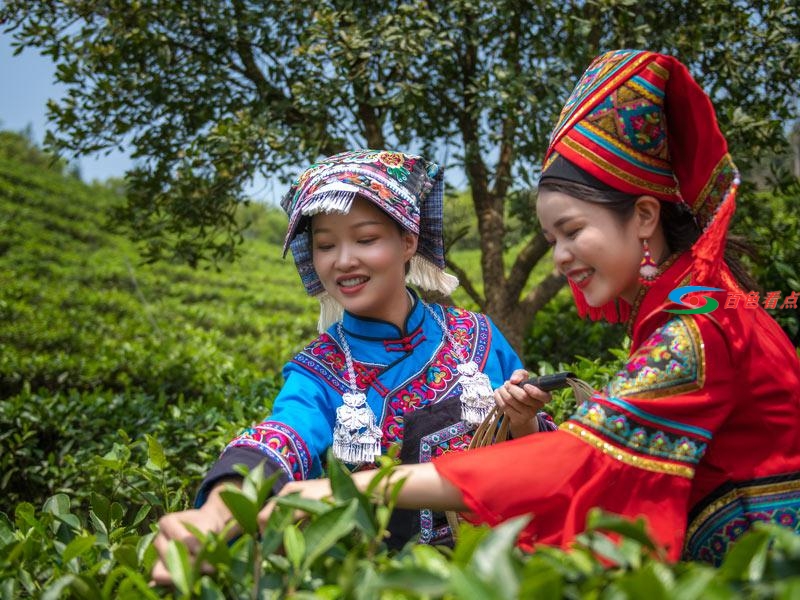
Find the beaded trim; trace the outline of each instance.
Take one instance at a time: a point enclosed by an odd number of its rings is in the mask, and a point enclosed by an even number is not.
[[[689,479],[694,478],[694,469],[690,467],[651,459],[636,455],[607,442],[587,429],[574,422],[568,422],[561,425],[559,429],[575,436],[579,439],[593,446],[605,454],[619,461],[629,465],[653,472],[683,477]]]

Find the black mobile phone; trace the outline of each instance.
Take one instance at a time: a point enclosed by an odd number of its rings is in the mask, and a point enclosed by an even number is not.
[[[518,384],[521,387],[528,383],[544,391],[550,391],[567,387],[569,385],[567,380],[570,378],[576,378],[576,374],[566,371],[568,372],[562,372],[530,378]]]

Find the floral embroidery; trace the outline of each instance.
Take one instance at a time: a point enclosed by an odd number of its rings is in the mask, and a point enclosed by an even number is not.
[[[697,464],[704,454],[711,436],[707,432],[672,422],[663,422],[664,428],[657,426],[658,422],[662,420],[652,416],[652,422],[647,422],[647,415],[640,410],[638,415],[627,414],[627,407],[623,401],[595,396],[590,400],[583,402],[572,416],[569,422],[578,423],[598,434],[604,439],[638,453],[686,464],[692,467]],[[682,432],[676,434],[675,430]]]
[[[410,172],[404,165],[405,162],[403,154],[398,152],[385,151],[378,154],[377,159],[380,163],[387,167],[386,172],[401,182],[405,182],[407,179]],[[409,167],[413,168],[414,160],[409,158]]]
[[[292,362],[304,367],[320,377],[341,395],[350,390],[347,374],[346,362],[344,354],[336,341],[329,335],[325,333],[311,343],[300,353],[293,357]],[[359,390],[364,390],[370,386],[385,391],[376,379],[383,366],[353,361],[356,374],[356,384]]]
[[[445,340],[440,350],[423,371],[408,380],[388,396],[384,411],[382,428],[384,432],[382,444],[385,449],[392,444],[402,441],[403,416],[405,412],[417,410],[434,402],[438,402],[451,395],[460,392],[460,386],[456,384],[459,375],[456,370],[459,360],[450,344]],[[486,358],[489,339],[489,328],[485,316],[455,307],[448,307],[444,309],[445,321],[454,337],[468,352],[469,358],[482,366]]]
[[[656,398],[678,394],[701,388],[704,382],[705,366],[705,355],[699,331],[693,317],[682,316],[672,320],[657,330],[632,354],[623,368],[608,385],[606,391],[608,396],[621,397]]]
[[[372,181],[369,185],[372,190],[378,193],[379,197],[384,200],[388,201],[392,200],[393,196],[391,190],[390,190],[378,182]]]
[[[303,480],[308,478],[311,462],[310,454],[303,440],[293,429],[282,423],[271,421],[265,421],[255,427],[249,428],[244,431],[227,445],[226,450],[233,447],[247,447],[254,448],[263,454],[271,458],[287,475],[292,480]]]

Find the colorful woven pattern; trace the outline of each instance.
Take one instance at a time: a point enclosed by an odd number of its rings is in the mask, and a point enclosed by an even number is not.
[[[565,105],[551,136],[542,171],[542,182],[549,177],[587,183],[570,177],[563,161],[587,174],[601,185],[632,195],[650,195],[665,201],[686,203],[704,233],[692,248],[696,268],[692,283],[718,286],[727,228],[734,210],[738,173],[727,151],[727,144],[719,128],[711,101],[683,64],[673,57],[640,50],[615,50],[597,57],[583,75]],[[613,322],[622,318],[613,302],[604,307],[587,307],[583,293],[572,287],[580,314],[595,319],[604,317]]]
[[[589,401],[584,402],[561,428],[618,460],[642,469],[689,478],[693,478],[696,465],[703,456],[711,437],[711,433],[698,427],[694,427],[651,414],[621,399],[596,395]]]
[[[800,533],[800,473],[792,473],[787,475],[768,477],[728,486],[707,500],[690,515],[685,548],[685,557],[708,562],[718,566],[733,543],[756,522],[775,523]]]

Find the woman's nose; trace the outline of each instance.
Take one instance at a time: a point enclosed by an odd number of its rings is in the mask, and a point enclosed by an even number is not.
[[[340,269],[345,270],[352,268],[357,262],[357,258],[356,254],[351,246],[343,243],[339,248],[339,251],[336,256],[336,267]]]
[[[564,243],[556,243],[553,249],[553,258],[556,268],[563,273],[573,260],[573,256]]]

